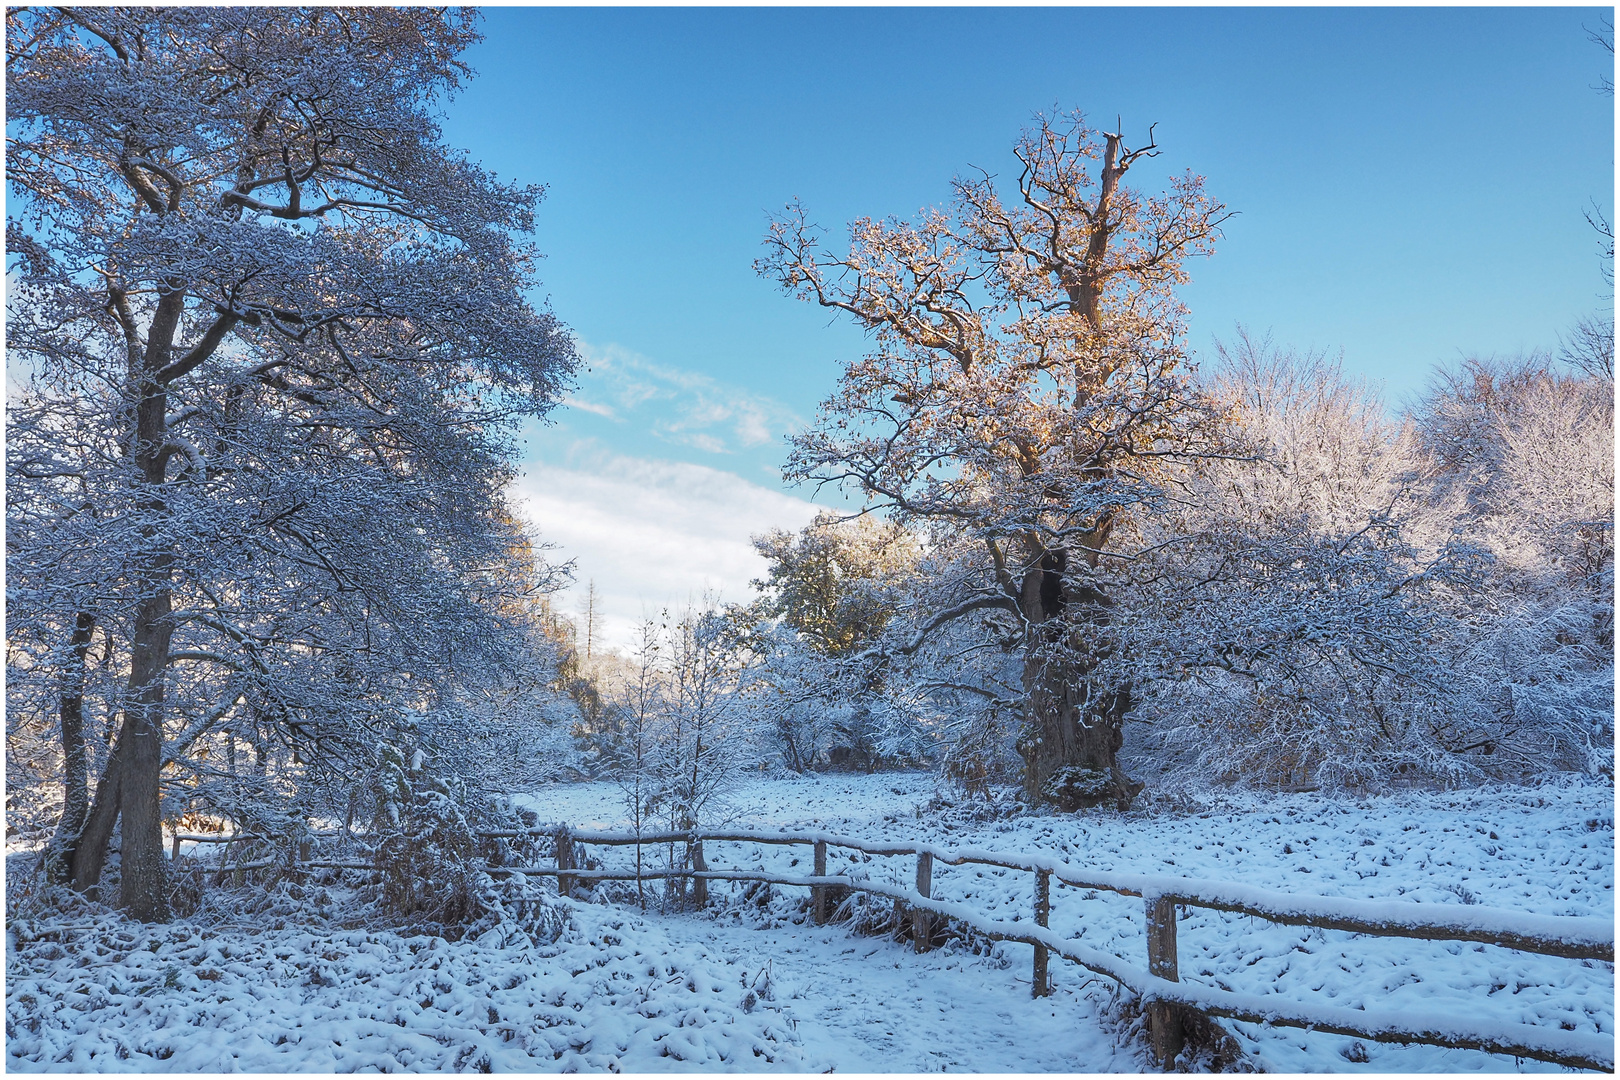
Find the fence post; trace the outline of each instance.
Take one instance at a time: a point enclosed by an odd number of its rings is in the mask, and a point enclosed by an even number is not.
[[[558,827],[554,835],[555,856],[558,872],[558,888],[559,896],[568,896],[572,890],[574,879],[562,872],[575,868],[573,856],[573,844],[570,829],[566,825]]]
[[[827,905],[827,890],[824,885],[812,886],[812,901],[814,922],[818,925],[825,924],[828,918]],[[819,878],[827,875],[827,843],[823,840],[817,840],[814,845],[814,859],[813,874]]]
[[[1176,934],[1176,906],[1172,899],[1150,895],[1145,902],[1146,911],[1148,964],[1150,974],[1172,981],[1179,981]],[[1153,1002],[1149,1008],[1152,1053],[1159,1066],[1168,1070],[1184,1044],[1181,1020],[1177,1006],[1166,1002]]]
[[[1044,945],[1036,944],[1034,950],[1032,997],[1050,996],[1050,987],[1048,975],[1049,961],[1049,949]],[[1042,928],[1048,928],[1050,904],[1050,871],[1038,869],[1035,890],[1035,924]]]
[[[171,861],[178,859],[180,851],[181,838],[177,828],[172,834]]]
[[[931,932],[931,920],[929,911],[918,908],[913,910],[912,925],[914,945],[914,950],[920,953],[928,949]],[[932,855],[929,851],[918,852],[918,859],[916,877],[916,890],[923,898],[931,898]]]
[[[693,897],[694,907],[701,909],[707,905],[707,879],[702,877],[693,877]],[[697,872],[707,871],[701,839],[696,839],[691,842],[690,849],[690,857],[693,870]]]
[[[299,841],[298,850],[298,861],[306,863],[309,861],[311,853],[311,842],[307,839]]]

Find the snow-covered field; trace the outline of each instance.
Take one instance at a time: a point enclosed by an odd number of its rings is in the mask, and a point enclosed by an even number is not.
[[[365,931],[261,930],[249,925],[141,927],[104,921],[106,949],[96,948],[85,933],[70,943],[8,941],[7,1065],[10,1070],[230,1072],[241,1071],[559,1071],[602,1070],[626,1071],[802,1068],[802,1054],[788,1021],[777,1011],[745,1009],[735,967],[667,928],[604,906],[579,905],[571,931],[554,946],[505,947]],[[18,940],[36,928],[12,928]]]
[[[154,929],[91,916],[11,925],[7,943],[7,1064],[10,1069],[225,1071],[394,1069],[802,1071],[1140,1071],[1145,1048],[1122,1024],[1106,981],[1054,959],[1054,996],[1031,1000],[1028,947],[1008,944],[978,955],[959,944],[918,956],[907,945],[808,922],[801,890],[783,889],[761,906],[717,885],[710,913],[661,915],[608,904],[570,903],[571,926],[555,944],[454,942],[368,930],[282,926],[266,920],[192,920]],[[805,829],[1051,855],[1093,868],[1221,879],[1311,895],[1392,899],[1613,918],[1613,789],[1584,783],[1345,801],[1310,795],[1232,799],[1217,807],[1011,817],[984,813],[919,774],[762,778],[733,793],[730,825]],[[1192,909],[1179,922],[1182,981],[1350,1007],[1443,1012],[1473,1023],[1509,1021],[1613,1034],[1613,965],[1522,954],[1490,946],[1362,937]],[[1475,1052],[1386,1045],[1290,1029],[1230,1024],[1252,1064],[1270,1071],[1462,1071],[1554,1068]],[[1140,900],[1054,887],[1052,929],[1144,964]],[[1006,921],[1031,918],[1032,875],[983,867],[934,867],[934,892]],[[609,783],[552,786],[523,799],[544,819],[592,829],[622,826],[619,792]],[[808,850],[729,844],[707,851],[712,866],[808,866]],[[910,884],[912,859],[852,859],[836,849],[829,869]],[[590,850],[611,862],[626,853]]]
[[[1309,794],[1229,797],[1212,807],[989,818],[960,798],[937,799],[932,776],[821,775],[754,783],[732,797],[734,823],[758,828],[811,827],[854,835],[1055,856],[1089,868],[1223,880],[1307,895],[1485,906],[1549,915],[1613,916],[1613,789],[1584,782],[1347,800]],[[1486,945],[1385,938],[1275,925],[1244,916],[1190,908],[1178,922],[1182,981],[1343,1007],[1439,1012],[1470,1023],[1515,1022],[1613,1035],[1613,965],[1528,954]],[[1387,1045],[1291,1029],[1229,1023],[1253,1063],[1269,1071],[1453,1071],[1514,1069],[1514,1059],[1477,1052]],[[1146,966],[1142,904],[1133,898],[1054,887],[1050,925],[1056,931]],[[987,867],[936,867],[933,895],[969,903],[990,918],[1007,921],[1033,918],[1033,875]],[[603,829],[623,826],[617,789],[607,784],[550,788],[527,801],[544,819]],[[710,866],[772,866],[802,874],[809,849],[709,844]],[[869,857],[834,850],[828,872],[864,874],[908,886],[915,867],[911,858]],[[1069,1016],[1077,1023],[1105,1008],[1106,994],[1088,972],[1054,960],[1054,979],[1061,991],[1089,984]],[[1009,944],[1000,950],[1012,967],[973,975],[972,982],[1019,980],[1027,996],[1029,949]],[[974,1067],[1010,1071],[1047,1067],[983,1055]],[[1066,1069],[1141,1067],[1140,1056],[1129,1065],[1075,1058]],[[881,1069],[907,1067],[875,1055],[839,1067]],[[996,1026],[984,1011],[963,1009],[958,1014],[987,1024],[985,1040],[993,1043]],[[906,1027],[904,1008],[889,1026]],[[606,861],[624,857],[596,850]],[[1526,1061],[1523,1068],[1556,1068]]]

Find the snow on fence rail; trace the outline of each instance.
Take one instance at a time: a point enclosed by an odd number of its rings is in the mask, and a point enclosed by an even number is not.
[[[1408,1010],[1392,1015],[1335,1006],[1314,1006],[1178,982],[1176,906],[1194,906],[1255,916],[1275,922],[1381,936],[1478,942],[1573,959],[1614,961],[1613,923],[1598,918],[1549,916],[1482,907],[1436,912],[1431,904],[1313,897],[1201,879],[1092,871],[1046,857],[971,849],[947,851],[929,844],[875,841],[821,832],[790,833],[703,830],[632,835],[567,829],[563,827],[482,834],[492,837],[551,836],[557,856],[556,867],[490,867],[495,872],[557,877],[564,893],[576,880],[693,879],[699,904],[708,880],[744,880],[810,888],[815,921],[827,921],[829,889],[838,888],[890,897],[911,907],[916,948],[926,949],[929,914],[956,919],[990,939],[1026,943],[1034,948],[1034,994],[1048,994],[1047,965],[1053,953],[1129,988],[1148,1005],[1153,1053],[1167,1067],[1182,1047],[1180,1009],[1256,1023],[1306,1028],[1386,1042],[1417,1043],[1506,1054],[1599,1071],[1615,1071],[1613,1038],[1508,1022],[1485,1028]],[[1059,937],[1048,929],[1051,879],[1077,888],[1109,891],[1145,900],[1148,967],[1145,971],[1114,956]],[[1035,873],[1035,927],[988,920],[966,905],[930,897],[933,865],[982,864]],[[708,869],[702,851],[704,841],[813,846],[815,873],[795,876],[755,870]],[[624,846],[685,843],[691,855],[692,870],[590,870],[575,866],[574,845]],[[916,889],[826,873],[829,845],[873,855],[916,855]]]
[[[705,904],[708,881],[753,881],[810,888],[814,921],[826,923],[834,888],[889,897],[910,907],[915,948],[926,950],[933,914],[957,920],[991,940],[1020,942],[1034,947],[1034,995],[1050,993],[1046,970],[1052,953],[1115,981],[1140,996],[1148,1011],[1153,1054],[1167,1068],[1182,1046],[1181,1009],[1243,1021],[1304,1028],[1392,1043],[1415,1043],[1512,1055],[1597,1071],[1615,1071],[1612,1037],[1506,1022],[1483,1028],[1407,1009],[1396,1015],[1334,1006],[1307,1005],[1179,982],[1176,936],[1176,907],[1192,906],[1256,916],[1273,922],[1381,936],[1477,942],[1561,957],[1614,962],[1614,925],[1600,918],[1549,916],[1474,906],[1437,912],[1432,904],[1311,897],[1208,880],[1087,870],[1058,859],[976,849],[947,851],[929,844],[874,841],[835,834],[700,830],[632,835],[551,827],[478,833],[481,838],[547,837],[553,841],[555,866],[489,866],[491,874],[556,877],[562,894],[581,881],[691,879],[695,903]],[[1145,904],[1148,970],[1048,930],[1051,879],[1075,887],[1143,898]],[[931,897],[933,865],[981,864],[1035,873],[1035,926],[989,920],[966,905]],[[813,846],[814,874],[798,875],[707,867],[703,851],[704,841]],[[577,866],[574,845],[625,846],[685,843],[693,870],[612,870]],[[918,858],[915,889],[827,873],[827,848],[847,848],[871,855],[912,855]],[[372,869],[368,862],[311,861],[308,842],[300,844],[296,860],[262,860],[228,867],[234,873],[270,868]],[[229,837],[182,835],[179,839],[224,843],[268,838],[248,835]]]

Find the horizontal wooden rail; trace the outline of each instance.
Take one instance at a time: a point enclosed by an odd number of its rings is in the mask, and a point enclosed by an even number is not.
[[[1141,996],[1145,1003],[1165,1002],[1237,1020],[1312,1029],[1388,1042],[1415,1043],[1507,1054],[1598,1071],[1614,1071],[1614,1043],[1611,1037],[1563,1031],[1516,1023],[1504,1024],[1496,1034],[1484,1033],[1445,1019],[1408,1012],[1387,1015],[1341,1007],[1301,1009],[1297,1002],[1277,1000],[1275,996],[1241,994],[1208,987],[1195,987],[1154,976],[1107,953],[1088,948],[1039,927],[986,921],[965,905],[928,899],[912,890],[854,879],[784,879],[783,884],[838,884],[899,899],[912,906],[960,920],[988,938],[1045,946],[1049,951],[1122,984]]]
[[[309,868],[354,870],[374,872],[378,869],[373,863],[308,860],[298,860],[292,863],[285,860],[260,860],[238,865],[230,864],[216,868],[220,871],[232,873],[268,869],[300,869]]]
[[[513,867],[486,867],[487,872],[495,876],[510,876],[516,874],[539,877],[563,877],[575,879],[598,881],[635,880],[668,879],[713,876],[715,872],[702,873],[689,870],[662,870],[644,869],[639,874],[634,870],[597,870],[530,866]]]
[[[1050,875],[1069,887],[1115,892],[1122,895],[1165,899],[1178,904],[1246,914],[1289,925],[1302,925],[1374,935],[1477,942],[1567,958],[1614,961],[1614,928],[1611,921],[1591,917],[1547,916],[1490,907],[1312,897],[1215,881],[1158,875],[1088,871],[1061,860],[971,849],[949,851],[927,844],[877,842],[829,833],[771,833],[736,831],[700,830],[641,835],[580,831],[570,833],[576,842],[609,846],[708,841],[786,845],[823,843],[876,855],[930,855],[937,865],[981,864]]]
[[[1501,1024],[1493,1035],[1436,1015],[1406,1010],[1396,1015],[1341,1007],[1319,1006],[1307,1013],[1287,1012],[1274,1005],[1270,996],[1244,994],[1171,982],[1151,977],[1142,991],[1145,1000],[1189,1006],[1209,1015],[1256,1023],[1295,1027],[1398,1044],[1412,1043],[1459,1049],[1470,1049],[1533,1059],[1569,1067],[1613,1073],[1615,1044],[1612,1036],[1559,1030],[1512,1022]]]
[[[1571,959],[1614,960],[1613,923],[1589,917],[1549,916],[1485,907],[1443,905],[1447,910],[1434,912],[1436,906],[1399,902],[1301,897],[1269,890],[1227,887],[1233,891],[1222,898],[1222,883],[1188,880],[1186,885],[1166,889],[1156,894],[1171,902],[1256,916],[1281,924],[1307,926],[1388,937],[1470,941]]]
[[[236,834],[200,833],[170,833],[170,840],[203,843],[225,844],[258,840],[274,840],[279,838],[263,834],[240,833]],[[354,834],[339,831],[335,832],[311,832],[303,835],[315,839],[337,839],[347,837],[359,838]]]

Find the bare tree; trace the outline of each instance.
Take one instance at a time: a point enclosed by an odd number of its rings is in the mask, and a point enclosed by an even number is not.
[[[1016,641],[1024,656],[1025,723],[1019,742],[1030,797],[1084,803],[1110,799],[1126,806],[1141,788],[1118,768],[1122,716],[1132,708],[1129,687],[1092,677],[1111,646],[1107,559],[1129,557],[1132,513],[1162,497],[1168,463],[1221,450],[1220,424],[1184,377],[1183,312],[1172,290],[1186,279],[1185,260],[1210,252],[1228,212],[1205,194],[1201,177],[1182,175],[1161,196],[1143,196],[1122,182],[1128,170],[1159,152],[1153,139],[1131,148],[1122,131],[1100,134],[1074,114],[1043,118],[1017,142],[1016,202],[1004,203],[990,174],[957,178],[951,207],[924,211],[913,222],[857,220],[846,252],[831,252],[797,205],[772,225],[758,270],[795,295],[851,316],[875,341],[870,355],[850,363],[815,427],[798,438],[786,472],[798,481],[853,484],[871,503],[932,534],[935,545],[962,542],[978,551],[951,597],[919,620],[913,649],[956,619],[988,616],[992,633]]]
[[[1612,382],[1614,375],[1614,324],[1612,315],[1590,315],[1579,320],[1566,336],[1561,336],[1560,358],[1574,368],[1587,376]]]
[[[706,595],[699,606],[688,606],[668,629],[668,695],[662,768],[667,799],[666,810],[672,830],[698,828],[715,799],[735,784],[743,761],[746,738],[746,714],[737,691],[748,658],[736,628],[712,595]]]
[[[1598,30],[1588,30],[1588,39],[1608,52],[1612,58],[1614,52],[1614,29],[1612,17],[1600,16]],[[1611,60],[1611,71],[1600,76],[1600,82],[1595,89],[1607,96],[1614,96],[1614,85],[1612,73],[1612,59]]]
[[[596,619],[598,595],[594,585],[594,579],[589,579],[583,613],[586,621],[586,637],[585,660],[588,666],[592,658],[594,634],[594,624]]]
[[[1612,288],[1614,284],[1614,237],[1612,224],[1594,199],[1591,208],[1585,215],[1587,222],[1599,235],[1602,242],[1601,255],[1603,259],[1602,271],[1606,282]],[[1614,94],[1614,84],[1612,74],[1614,47],[1614,30],[1612,18],[1600,17],[1598,30],[1588,30],[1588,39],[1603,48],[1610,56],[1610,71],[1601,76],[1597,89],[1601,94],[1612,98]],[[1612,314],[1609,319],[1612,338]]]
[[[645,910],[646,900],[642,878],[643,850],[640,840],[647,822],[659,809],[659,794],[652,767],[658,752],[659,731],[664,708],[665,689],[660,660],[662,630],[657,622],[647,617],[638,625],[628,672],[619,693],[623,724],[617,748],[617,779],[631,812],[631,825],[638,840],[635,848],[638,905]]]

